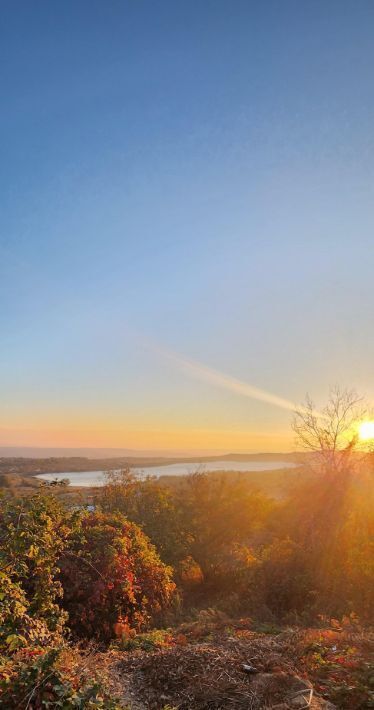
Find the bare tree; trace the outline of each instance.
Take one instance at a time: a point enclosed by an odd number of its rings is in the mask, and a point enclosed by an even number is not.
[[[295,413],[292,426],[296,436],[297,443],[305,450],[311,452],[311,461],[319,466],[332,473],[346,469],[348,464],[352,465],[352,453],[356,450],[358,437],[357,432],[357,424],[364,418],[366,410],[361,397],[353,390],[346,389],[342,390],[337,386],[330,390],[328,403],[321,411],[317,410],[311,398],[307,396],[305,405],[299,408]]]

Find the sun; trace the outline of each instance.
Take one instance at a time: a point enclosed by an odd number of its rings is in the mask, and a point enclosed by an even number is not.
[[[363,441],[374,440],[374,420],[369,420],[371,421],[364,421],[360,424],[358,429],[359,433],[359,438]]]

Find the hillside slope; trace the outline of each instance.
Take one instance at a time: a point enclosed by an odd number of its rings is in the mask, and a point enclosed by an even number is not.
[[[160,710],[173,708],[180,710],[258,710],[265,708],[276,710],[294,710],[298,708],[361,710],[372,707],[373,695],[372,690],[374,637],[369,633],[358,632],[351,626],[326,629],[286,629],[267,633],[251,630],[251,620],[230,621],[212,612],[204,612],[195,623],[185,624],[171,635],[158,632],[124,642],[102,656],[100,662],[109,667],[113,691],[133,710]]]

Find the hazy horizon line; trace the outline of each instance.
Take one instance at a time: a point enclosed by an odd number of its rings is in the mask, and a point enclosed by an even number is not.
[[[6,453],[10,456],[16,456],[26,452],[53,455],[58,456],[60,451],[67,456],[77,454],[88,456],[95,458],[94,454],[98,453],[110,455],[111,452],[115,453],[119,456],[162,456],[166,457],[185,456],[216,456],[234,454],[262,455],[277,454],[290,454],[295,452],[291,450],[281,452],[276,450],[267,451],[256,449],[176,449],[155,448],[149,449],[133,449],[122,447],[93,447],[29,446],[24,446],[0,446],[0,453]],[[41,455],[36,458],[43,458],[43,455]]]

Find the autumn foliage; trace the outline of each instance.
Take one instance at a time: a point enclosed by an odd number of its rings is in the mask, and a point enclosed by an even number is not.
[[[140,629],[146,627],[152,617],[156,615],[170,603],[175,588],[171,569],[162,563],[153,546],[138,527],[119,514],[92,513],[83,517],[80,530],[75,535],[71,545],[62,557],[60,578],[64,589],[63,604],[69,615],[69,625],[79,635],[106,639],[128,633],[133,629]]]
[[[117,514],[90,513],[80,509],[69,510],[52,495],[45,492],[24,500],[0,499],[0,706],[6,710],[22,710],[26,707],[38,710],[47,707],[92,707],[113,710],[122,707],[112,698],[93,668],[89,677],[78,651],[67,644],[67,633],[70,629],[73,635],[104,640],[129,638],[135,631],[148,625],[151,619],[170,603],[175,589],[170,568],[163,564],[151,543],[138,526]]]
[[[118,706],[101,686],[73,671],[62,659],[71,652],[71,640],[100,642],[100,648],[112,643],[119,650],[148,650],[172,635],[154,629],[155,625],[178,625],[192,616],[201,620],[204,609],[227,618],[249,618],[261,632],[274,631],[286,624],[295,627],[330,627],[356,634],[373,622],[374,594],[374,507],[373,490],[374,454],[369,452],[361,458],[350,443],[348,452],[323,450],[323,456],[305,463],[281,497],[273,498],[255,487],[241,474],[196,473],[167,485],[152,478],[140,479],[128,470],[112,474],[96,497],[93,512],[80,505],[71,505],[53,486],[25,499],[0,497],[0,705],[6,709],[29,707],[99,707],[116,710]],[[321,691],[340,702],[343,708],[361,708],[361,698],[368,699],[371,680],[364,655],[348,644],[340,655],[335,655],[335,643],[328,647],[324,641],[315,640],[302,654],[309,675],[314,674]],[[331,408],[331,427],[326,431],[309,409],[300,426],[310,426],[323,438],[333,436],[342,423],[338,406]],[[174,640],[181,646],[187,641],[183,633]],[[349,677],[350,689],[344,689]]]

